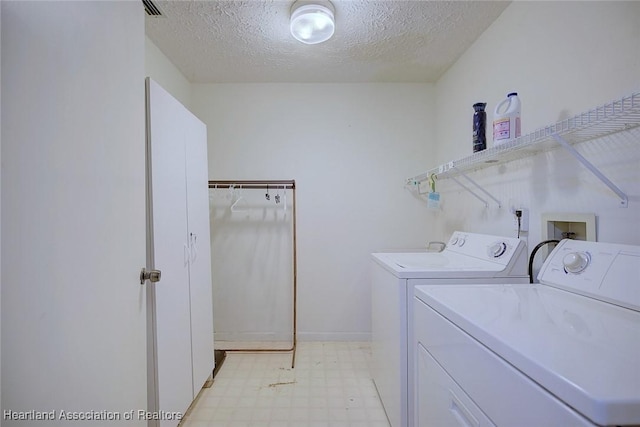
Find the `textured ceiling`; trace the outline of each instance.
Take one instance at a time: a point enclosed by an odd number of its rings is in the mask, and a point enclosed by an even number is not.
[[[502,12],[510,3],[505,1],[466,1],[334,0],[336,23],[335,35],[328,41],[317,45],[304,45],[290,35],[288,27],[292,1],[232,0],[203,1],[173,0],[153,2],[162,10],[163,17],[146,17],[146,34],[192,83],[251,82],[435,82]]]

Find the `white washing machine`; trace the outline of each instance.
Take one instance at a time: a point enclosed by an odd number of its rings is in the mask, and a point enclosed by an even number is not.
[[[372,253],[372,375],[390,423],[394,427],[413,427],[414,352],[409,350],[413,341],[413,312],[414,288],[419,285],[459,285],[467,283],[528,283],[528,255],[524,242],[519,239],[455,231],[442,252],[386,253]]]
[[[466,426],[470,425],[525,426],[607,426],[640,425],[640,246],[563,240],[547,258],[538,276],[540,284],[503,284],[450,287],[422,286],[416,289],[415,314],[416,393],[415,426]]]

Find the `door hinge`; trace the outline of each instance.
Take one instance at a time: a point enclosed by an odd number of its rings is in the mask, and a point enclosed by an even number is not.
[[[140,276],[140,284],[143,285],[147,279],[153,283],[160,281],[161,277],[161,271],[159,270],[153,270],[147,271],[144,267],[141,269]]]

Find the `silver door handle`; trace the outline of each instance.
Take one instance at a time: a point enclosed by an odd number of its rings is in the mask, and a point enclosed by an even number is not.
[[[160,281],[161,277],[161,271],[159,270],[153,270],[147,271],[144,267],[141,269],[140,276],[140,284],[144,286],[145,280],[149,280],[153,283]]]

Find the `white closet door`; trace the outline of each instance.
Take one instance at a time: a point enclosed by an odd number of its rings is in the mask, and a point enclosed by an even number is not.
[[[186,186],[185,173],[185,128],[189,127],[185,120],[184,107],[156,83],[148,78],[147,82],[148,110],[148,149],[150,173],[151,221],[153,268],[161,270],[161,281],[148,285],[153,287],[155,314],[153,334],[155,338],[155,381],[157,410],[185,412],[193,400],[193,387],[191,363],[190,305],[188,267]],[[161,425],[176,425],[175,421],[161,421]]]
[[[189,113],[190,124],[186,147],[188,218],[189,238],[191,246],[190,285],[193,375],[193,389],[194,397],[198,394],[203,384],[212,373],[214,366],[213,311],[210,247],[210,227],[209,204],[207,147],[206,126],[194,116]]]

